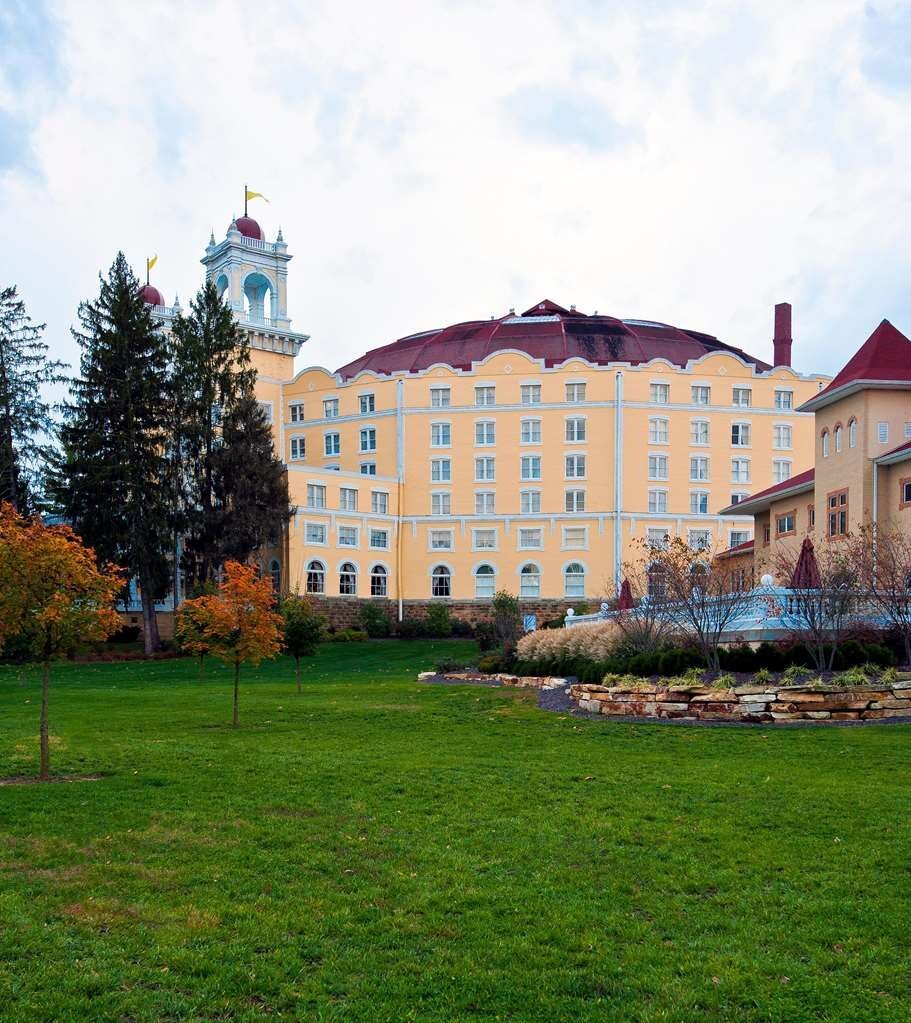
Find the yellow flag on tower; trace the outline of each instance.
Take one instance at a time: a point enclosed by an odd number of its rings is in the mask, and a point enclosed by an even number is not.
[[[157,254],[151,258],[147,258],[147,271],[150,271],[154,267],[156,263],[158,258]]]
[[[270,201],[261,193],[245,189],[245,197],[247,201],[257,198],[261,198],[268,203]]]

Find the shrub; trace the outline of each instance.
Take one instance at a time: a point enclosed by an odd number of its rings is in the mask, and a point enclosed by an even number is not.
[[[782,672],[780,681],[788,685],[793,685],[800,684],[807,676],[812,674],[811,670],[805,667],[798,665],[791,665]]]
[[[470,638],[474,636],[475,632],[470,622],[460,618],[454,618],[452,621],[452,630],[451,635],[456,638]]]
[[[494,596],[492,603],[494,614],[493,622],[499,645],[508,658],[513,656],[521,631],[521,623],[519,601],[515,596],[504,590],[500,590]]]
[[[723,673],[718,675],[710,681],[710,689],[727,690],[733,688],[736,684],[736,678],[731,674],[727,673]]]
[[[489,654],[478,659],[478,671],[486,673],[495,673],[504,671],[506,668],[505,658],[499,654]]]
[[[475,634],[481,651],[489,651],[497,648],[497,637],[495,625],[492,621],[481,621],[475,627]]]
[[[578,602],[573,605],[573,610],[575,615],[586,615],[590,613],[590,608],[587,602],[581,601],[583,602]]]
[[[657,671],[661,675],[671,677],[680,675],[688,669],[696,667],[704,661],[697,652],[686,649],[672,649],[659,652]]]
[[[383,608],[378,605],[370,603],[363,603],[360,608],[360,618],[361,626],[370,638],[387,638],[391,631],[388,617]]]
[[[887,686],[892,686],[901,679],[896,668],[890,666],[883,671],[878,681],[880,685]]]
[[[466,664],[461,662],[449,660],[443,660],[437,663],[436,668],[437,672],[443,674],[450,672],[462,672],[472,670],[472,665]]]
[[[427,612],[426,625],[427,635],[434,638],[446,638],[452,635],[452,625],[449,607],[444,603],[430,604]]]
[[[579,658],[593,662],[606,662],[618,647],[623,635],[615,622],[600,622],[558,630],[537,630],[519,638],[516,649],[517,655],[521,660],[559,668]]]
[[[752,681],[755,684],[760,685],[769,684],[772,680],[772,674],[767,668],[761,668],[753,674]]]
[[[407,618],[397,624],[396,633],[399,638],[408,640],[426,637],[428,634],[426,623],[423,619],[411,619]]]
[[[757,664],[757,658],[756,651],[746,644],[739,644],[720,650],[720,662],[723,669],[729,671],[750,672],[761,666]]]
[[[119,644],[132,643],[137,641],[141,634],[141,627],[137,625],[128,625],[124,624],[106,640],[107,644]]]
[[[859,665],[832,677],[831,684],[840,687],[866,686],[870,683],[866,673]]]
[[[351,628],[338,630],[330,636],[331,641],[339,643],[346,642],[361,642],[365,641],[369,638],[367,632],[362,630]]]
[[[841,669],[849,668],[863,664],[867,659],[863,644],[859,641],[855,639],[848,639],[840,645],[835,655],[834,668]]]

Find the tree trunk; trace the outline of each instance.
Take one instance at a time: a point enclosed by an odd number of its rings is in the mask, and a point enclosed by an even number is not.
[[[49,672],[49,662],[45,660],[42,664],[42,697],[40,723],[40,765],[39,780],[48,781],[50,776],[49,751],[48,720]]]
[[[142,611],[144,625],[143,634],[145,655],[149,656],[161,649],[161,644],[158,627],[157,614],[155,610],[153,588],[147,579],[140,578]]]
[[[233,714],[232,726],[237,727],[239,724],[239,711],[238,707],[239,685],[239,661],[235,661],[234,670]]]
[[[299,695],[302,691],[301,688],[300,665],[300,657],[296,656],[296,675],[297,691]]]

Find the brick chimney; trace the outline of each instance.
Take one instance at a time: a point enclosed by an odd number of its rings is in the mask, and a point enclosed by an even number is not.
[[[792,344],[791,329],[791,322],[792,308],[790,303],[776,303],[774,311],[774,328],[773,347],[774,351],[773,366],[791,366],[791,348]]]

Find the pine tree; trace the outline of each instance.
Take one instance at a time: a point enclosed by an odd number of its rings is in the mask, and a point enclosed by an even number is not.
[[[61,430],[62,454],[53,473],[50,489],[64,514],[101,560],[119,565],[138,581],[142,603],[146,653],[150,653],[160,646],[153,600],[167,586],[170,528],[166,449],[170,421],[166,340],[138,293],[140,285],[122,253],[118,254],[106,278],[101,276],[99,298],[79,304],[80,329],[72,332],[81,349],[80,376],[73,384],[74,400],[65,407],[65,423]]]
[[[220,298],[213,282],[208,281],[191,304],[189,317],[178,316],[173,325],[173,392],[175,400],[175,421],[171,449],[175,507],[175,527],[182,536],[183,563],[188,583],[205,583],[212,580],[216,569],[224,559],[220,546],[224,512],[215,498],[215,455],[221,445],[222,421],[226,411],[232,409],[244,394],[252,390],[255,376],[245,335],[237,327],[230,309]]]
[[[41,338],[46,325],[32,323],[14,285],[0,291],[0,502],[7,501],[22,513],[34,509],[36,482],[49,455],[48,443],[54,432],[53,407],[42,396],[42,387],[67,382],[64,363],[46,358],[48,347]]]
[[[282,462],[275,457],[270,426],[252,390],[247,390],[225,416],[222,429],[222,443],[215,453],[214,477],[216,498],[222,510],[219,546],[221,557],[245,561],[256,549],[277,543],[290,516],[287,476]]]

